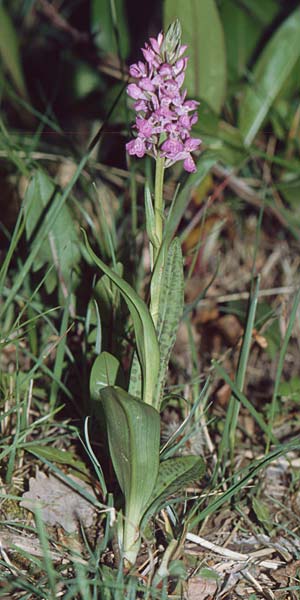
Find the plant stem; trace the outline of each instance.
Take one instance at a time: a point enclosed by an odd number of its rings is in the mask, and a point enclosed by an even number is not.
[[[163,196],[163,186],[165,165],[165,159],[158,154],[156,161],[154,200],[154,229],[155,245],[152,246],[153,250],[153,262],[152,277],[150,291],[150,311],[155,328],[156,328],[158,319],[161,282],[164,263],[164,258],[161,252],[163,240],[164,205]]]
[[[154,266],[158,255],[162,244],[163,234],[164,206],[163,193],[163,187],[165,164],[165,159],[158,154],[156,161],[155,184],[154,210],[155,220],[155,232],[157,240],[157,246],[153,248],[154,257]]]

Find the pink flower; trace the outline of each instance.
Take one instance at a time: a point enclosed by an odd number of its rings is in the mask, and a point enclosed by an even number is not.
[[[162,153],[162,155],[168,158],[173,159],[177,157],[184,149],[184,145],[183,144],[179,139],[173,138],[169,138],[168,140],[163,143],[161,147]]]
[[[141,87],[135,84],[129,84],[127,88],[127,94],[134,99],[146,99],[146,97],[144,93],[142,92]]]
[[[194,161],[190,154],[189,154],[185,160],[184,161],[184,168],[188,173],[196,172],[196,166]]]
[[[139,136],[140,134],[144,136],[146,137],[144,138],[149,138],[153,135],[154,129],[153,124],[150,117],[148,120],[137,116],[136,121],[136,126],[139,132]]]
[[[138,137],[126,144],[126,148],[127,152],[131,155],[135,155],[141,158],[145,155],[146,150],[145,143],[143,139],[139,137]]]
[[[137,132],[137,137],[126,144],[126,149],[129,154],[142,158],[146,153],[154,157],[159,154],[166,159],[165,163],[166,167],[170,166],[179,161],[183,161],[183,167],[188,172],[194,172],[197,168],[190,153],[199,149],[201,140],[190,137],[191,128],[198,120],[197,109],[199,102],[192,100],[186,100],[186,90],[181,90],[184,81],[188,58],[183,56],[187,46],[181,45],[180,40],[181,31],[179,23],[172,24],[166,34],[160,33],[157,38],[151,38],[142,50],[145,62],[139,61],[129,67],[130,74],[136,81],[128,85],[127,90],[128,95],[135,100],[134,107],[136,114],[135,128]]]

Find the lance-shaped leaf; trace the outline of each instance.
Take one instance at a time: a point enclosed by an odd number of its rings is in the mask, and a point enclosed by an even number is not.
[[[201,457],[193,456],[182,456],[168,459],[160,463],[157,480],[146,510],[144,514],[141,526],[145,526],[149,518],[158,512],[172,495],[185,490],[188,485],[194,481],[198,481],[203,477],[205,470],[205,465],[204,461]]]
[[[99,400],[101,391],[104,388],[108,386],[113,386],[120,377],[121,373],[121,369],[120,364],[117,358],[108,352],[104,351],[96,357],[92,367],[90,378],[90,392],[93,400]]]
[[[152,407],[136,399],[120,388],[106,387],[101,392],[101,399],[106,421],[110,453],[117,479],[125,497],[125,516],[123,540],[123,549],[125,557],[130,563],[134,563],[140,542],[140,521],[153,491],[157,477],[159,465],[160,419],[159,413]]]
[[[132,317],[135,333],[138,357],[141,365],[143,389],[143,401],[152,405],[154,391],[157,379],[159,367],[159,348],[153,321],[146,305],[131,286],[104,263],[93,251],[88,242],[85,232],[83,232],[87,249],[91,257],[95,263],[115,284],[119,289],[128,306]]]
[[[158,410],[161,402],[171,352],[176,339],[176,335],[180,319],[182,315],[184,299],[184,289],[183,266],[182,254],[179,239],[175,238],[170,245],[162,272],[158,312],[157,335],[159,341],[160,357],[160,366],[155,393],[154,405]]]

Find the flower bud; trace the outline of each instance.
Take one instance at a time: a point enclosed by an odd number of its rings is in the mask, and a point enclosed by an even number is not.
[[[161,47],[161,51],[165,61],[170,64],[174,64],[177,60],[179,56],[181,47],[181,32],[182,32],[180,23],[177,18],[169,27],[164,38],[164,40]]]

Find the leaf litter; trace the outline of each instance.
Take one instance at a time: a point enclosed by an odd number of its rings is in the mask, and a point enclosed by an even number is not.
[[[91,528],[95,520],[96,514],[95,507],[77,491],[73,489],[63,481],[57,477],[51,474],[47,475],[38,469],[35,477],[30,477],[29,482],[29,491],[23,493],[20,505],[25,508],[33,512],[38,508],[41,512],[44,523],[51,526],[59,525],[65,529],[69,533],[77,531],[80,525],[85,529]],[[67,476],[76,484],[89,493],[96,500],[95,492],[91,486],[72,475]]]

